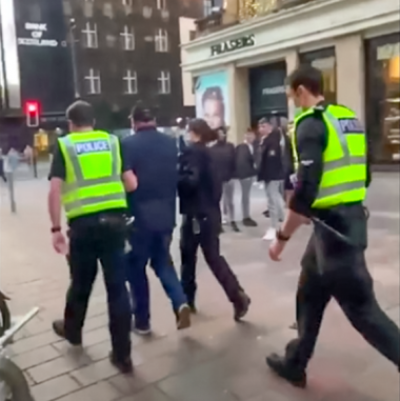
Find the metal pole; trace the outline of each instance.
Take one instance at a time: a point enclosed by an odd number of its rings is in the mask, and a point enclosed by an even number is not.
[[[7,172],[6,174],[8,187],[9,193],[10,203],[11,211],[12,213],[16,213],[16,205],[14,187],[14,176],[13,172]]]
[[[75,35],[76,23],[75,19],[70,19],[70,36],[71,54],[71,58],[73,74],[74,90],[74,95],[76,99],[80,98],[80,88],[78,70],[77,65],[76,40]]]

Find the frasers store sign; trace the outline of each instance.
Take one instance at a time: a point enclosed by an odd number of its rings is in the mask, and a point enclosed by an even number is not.
[[[57,47],[59,44],[57,40],[45,38],[48,31],[46,23],[33,23],[27,22],[24,26],[26,33],[28,37],[24,37],[18,38],[18,44],[22,46],[27,46],[48,47]],[[65,45],[64,43],[61,44]]]

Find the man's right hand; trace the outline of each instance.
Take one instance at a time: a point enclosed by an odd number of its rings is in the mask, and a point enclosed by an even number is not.
[[[53,247],[57,253],[61,254],[62,255],[67,256],[69,252],[69,248],[65,237],[62,232],[56,232],[52,234],[52,241]]]

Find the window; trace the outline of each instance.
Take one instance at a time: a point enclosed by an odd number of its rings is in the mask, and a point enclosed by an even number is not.
[[[157,9],[162,10],[166,10],[167,6],[167,0],[157,0]]]
[[[168,52],[169,49],[168,32],[164,29],[159,28],[156,32],[155,39],[155,51],[158,52]]]
[[[101,93],[101,80],[100,73],[97,69],[90,68],[89,71],[88,75],[85,76],[86,89],[87,93],[92,95]]]
[[[365,42],[366,49],[365,53],[366,57],[366,121],[368,140],[373,161],[379,163],[399,163],[400,159],[400,35],[397,33],[371,39]]]
[[[120,34],[122,39],[122,47],[124,50],[131,51],[135,49],[135,39],[134,32],[133,28],[129,28],[128,26],[124,26],[124,31]]]
[[[126,72],[125,76],[123,77],[124,85],[124,90],[125,94],[137,94],[138,92],[137,72],[129,69]]]
[[[324,95],[326,99],[329,103],[336,103],[337,95],[336,72],[336,61],[335,48],[329,48],[302,54],[300,56],[300,60],[301,64],[307,64],[319,69],[320,69],[323,74],[324,86]]]
[[[207,16],[211,14],[213,6],[213,4],[212,0],[203,0],[204,17],[205,16]]]
[[[170,94],[171,90],[171,84],[170,75],[169,71],[163,71],[165,70],[161,71],[159,76],[158,79],[158,92],[161,94]]]
[[[83,31],[82,29],[83,37],[83,43],[86,48],[98,48],[97,24],[92,24],[89,22],[86,23],[86,27]]]

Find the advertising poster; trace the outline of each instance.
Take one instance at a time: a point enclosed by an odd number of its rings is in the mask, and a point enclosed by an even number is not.
[[[222,126],[229,126],[230,120],[230,113],[228,99],[228,76],[225,71],[218,72],[204,75],[197,78],[195,96],[196,94],[196,117],[205,119],[212,129],[216,129]]]

